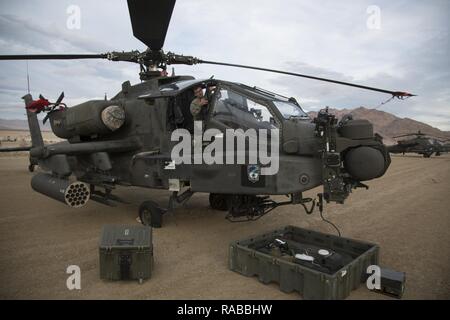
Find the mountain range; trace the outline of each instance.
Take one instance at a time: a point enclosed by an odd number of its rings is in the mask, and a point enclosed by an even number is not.
[[[0,117],[0,130],[18,130],[22,131],[24,130],[28,131],[29,130],[28,126],[28,122],[27,120],[17,119],[1,119]],[[42,131],[51,131],[51,128],[49,122],[48,122],[44,125],[43,126],[42,121],[39,122]]]

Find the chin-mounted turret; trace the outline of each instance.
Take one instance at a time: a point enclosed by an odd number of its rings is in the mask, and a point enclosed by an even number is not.
[[[321,110],[318,115],[314,120],[316,127],[316,135],[321,138],[321,147],[320,153],[322,161],[322,171],[324,191],[323,194],[324,198],[327,202],[334,201],[342,204],[353,188],[363,187],[369,188],[361,182],[377,178],[383,175],[389,167],[391,160],[386,148],[382,142],[381,136],[373,133],[373,126],[368,120],[355,120],[350,116],[345,116],[339,123],[336,117],[328,112],[328,107],[324,110]]]

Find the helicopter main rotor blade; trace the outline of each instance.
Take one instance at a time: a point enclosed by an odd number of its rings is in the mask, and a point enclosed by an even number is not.
[[[146,45],[152,50],[160,50],[163,46],[176,0],[128,0],[128,5],[134,36]]]
[[[257,70],[282,74],[300,77],[315,80],[328,82],[336,84],[354,87],[367,90],[390,94],[395,97],[402,98],[411,97],[416,95],[407,92],[393,91],[382,89],[366,86],[351,83],[313,76],[302,74],[272,69],[251,66],[235,64],[218,62],[211,61],[199,60],[198,63],[210,64],[242,68]]]
[[[0,60],[62,60],[83,59],[106,59],[108,55],[104,54],[38,54],[34,55],[0,55]]]

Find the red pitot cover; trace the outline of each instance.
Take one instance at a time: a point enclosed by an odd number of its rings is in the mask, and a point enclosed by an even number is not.
[[[36,100],[31,103],[27,106],[26,105],[26,109],[32,112],[36,112],[38,113],[45,109],[45,107],[49,106],[49,104],[50,104],[48,100],[44,99],[41,98],[41,99]]]

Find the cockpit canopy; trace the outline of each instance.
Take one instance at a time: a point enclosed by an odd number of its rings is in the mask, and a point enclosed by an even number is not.
[[[167,84],[161,85],[159,91],[148,94],[142,95],[138,99],[151,99],[167,97],[174,97],[179,103],[180,113],[183,114],[184,122],[191,122],[189,111],[189,105],[193,98],[193,89],[199,86],[203,86],[205,95],[209,102],[208,107],[203,116],[203,120],[211,120],[222,124],[227,127],[235,129],[239,128],[246,129],[250,128],[259,129],[269,129],[280,127],[282,122],[293,119],[307,120],[311,121],[309,117],[294,98],[290,98],[255,87],[251,87],[242,84],[212,79],[202,80],[188,79],[185,79]]]
[[[294,99],[285,97],[257,88],[252,88],[241,84],[227,83],[217,85],[213,96],[214,98],[212,105],[211,119],[221,122],[229,127],[236,129],[239,128],[272,129],[280,126],[281,122],[293,118],[310,119]]]

